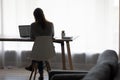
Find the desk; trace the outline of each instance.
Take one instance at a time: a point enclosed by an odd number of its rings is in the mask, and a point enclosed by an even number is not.
[[[63,63],[62,67],[65,71],[66,69],[66,64],[65,53],[64,46],[64,42],[66,42],[67,49],[68,57],[69,65],[71,70],[73,70],[73,67],[71,55],[70,46],[69,42],[73,40],[71,39],[54,39],[53,42],[58,43],[62,44],[61,45],[62,57],[62,63]],[[0,38],[0,41],[21,41],[19,42],[24,41],[29,42],[34,41],[32,39],[28,38]]]

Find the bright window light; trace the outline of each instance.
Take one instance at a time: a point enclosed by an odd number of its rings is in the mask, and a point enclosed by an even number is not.
[[[110,49],[116,50],[118,53],[118,45],[119,39],[118,35],[119,31],[119,9],[114,7],[113,6],[113,1],[115,5],[119,5],[118,2],[119,0],[9,0],[3,0],[4,5],[3,3],[4,10],[3,14],[4,22],[3,20],[4,35],[11,36],[19,36],[18,25],[25,24],[31,24],[34,20],[33,16],[33,12],[36,7],[38,7],[42,8],[45,14],[46,19],[54,23],[55,33],[55,38],[61,38],[61,31],[64,30],[65,30],[66,36],[73,36],[73,38],[79,36],[79,37],[74,40],[70,43],[72,53],[89,52],[102,52],[103,50]],[[60,46],[61,45],[55,44],[56,51],[60,52],[61,51]],[[12,48],[7,46],[8,49]]]

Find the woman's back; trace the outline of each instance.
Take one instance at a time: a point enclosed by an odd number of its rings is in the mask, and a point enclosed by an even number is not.
[[[36,23],[32,23],[31,26],[31,38],[35,39],[35,37],[40,36],[52,36],[50,37],[54,36],[54,32],[53,25],[51,22],[46,22],[46,24],[43,29],[42,25],[38,22],[34,22]]]

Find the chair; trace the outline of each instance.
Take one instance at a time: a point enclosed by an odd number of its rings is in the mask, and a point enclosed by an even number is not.
[[[32,67],[34,68],[32,68],[33,70],[31,72],[29,79],[30,80],[32,79],[32,75],[33,76],[33,80],[37,79],[36,78],[36,76],[38,68],[37,69],[38,65],[36,62]],[[47,69],[48,74],[51,69],[49,62],[45,61],[45,66]],[[34,73],[35,74],[33,74],[33,73]]]
[[[89,71],[86,71],[82,70],[84,71],[79,70],[75,71],[76,70],[69,70],[67,71],[68,70],[64,70],[58,71],[59,70],[51,71],[49,73],[49,80],[120,80],[120,79],[118,71],[119,65],[118,61],[118,57],[117,53],[113,50],[106,50],[101,54],[99,55],[97,61],[96,65],[92,67]]]
[[[33,45],[31,56],[31,59],[37,61],[44,61],[45,63],[45,67],[47,68],[47,72],[48,71],[51,69],[49,64],[48,59],[53,58],[51,57],[55,56],[55,50],[53,44],[52,37],[50,36],[38,36],[35,40],[34,44]],[[33,80],[35,80],[38,68],[38,64],[36,62],[33,66],[33,69],[30,76],[29,80],[31,80],[33,74],[34,72],[34,75]]]

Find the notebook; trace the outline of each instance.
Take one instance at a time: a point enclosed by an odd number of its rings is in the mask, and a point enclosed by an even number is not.
[[[19,31],[20,37],[27,38],[25,37],[30,37],[30,29],[31,29],[30,25],[19,25]]]

